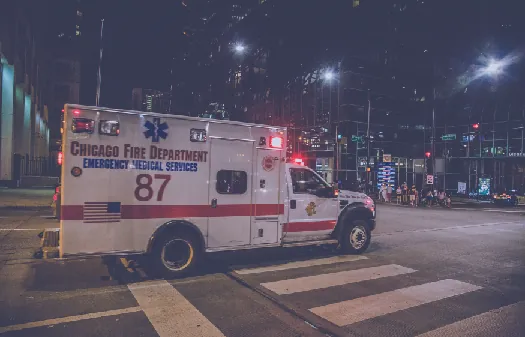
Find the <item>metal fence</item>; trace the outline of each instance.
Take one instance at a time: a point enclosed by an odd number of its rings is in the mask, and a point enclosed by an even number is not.
[[[47,156],[43,157],[35,157],[26,155],[14,154],[14,172],[15,178],[19,178],[22,176],[39,176],[58,177],[60,174],[60,168],[54,155]]]

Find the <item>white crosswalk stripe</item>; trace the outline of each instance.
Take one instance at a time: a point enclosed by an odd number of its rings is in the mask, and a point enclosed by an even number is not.
[[[266,288],[278,294],[289,294],[325,288],[363,281],[415,272],[416,270],[410,268],[406,268],[398,265],[385,265],[383,266],[359,269],[334,273],[323,274],[319,275],[266,283],[261,284]]]
[[[356,261],[368,259],[367,257],[360,255],[350,255],[348,256],[337,256],[328,258],[318,259],[314,259],[303,261],[291,262],[283,264],[275,265],[264,267],[246,269],[234,270],[237,274],[245,275],[248,274],[254,274],[266,272],[278,271],[315,266],[331,264],[339,263]]]
[[[481,287],[459,281],[447,279],[445,280],[413,286],[379,294],[341,302],[310,309],[310,311],[327,320],[339,326],[349,325],[364,320],[407,309],[450,297],[481,289]]]
[[[349,256],[346,260],[344,256],[287,263],[257,268],[235,270],[238,274],[256,281],[259,285],[278,296],[286,296],[287,303],[300,306],[298,309],[311,313],[339,327],[345,328],[357,323],[425,305],[482,290],[480,286],[453,279],[425,279],[429,277],[427,272],[423,277],[417,270],[396,264],[386,264],[377,266],[377,261]],[[310,291],[324,291],[326,295],[329,290],[342,291],[347,300],[338,296],[329,296],[329,298],[317,298],[313,295],[309,297]],[[392,282],[387,290],[381,290],[378,284],[389,285],[389,278],[403,277]],[[378,280],[377,290],[371,288],[369,281]],[[354,288],[358,295],[362,290],[367,293],[359,297],[353,295]],[[464,326],[451,325],[446,331],[457,329]],[[396,289],[394,285],[399,282],[406,286]],[[431,316],[427,316],[429,322],[437,318]],[[338,261],[347,263],[337,265]],[[376,265],[369,267],[363,267],[370,264]],[[358,265],[353,263],[360,261]]]

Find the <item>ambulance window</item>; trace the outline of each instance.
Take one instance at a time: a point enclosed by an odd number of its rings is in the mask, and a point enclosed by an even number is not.
[[[244,194],[247,190],[247,173],[243,171],[221,170],[217,172],[217,178],[216,189],[219,194]]]
[[[313,172],[309,170],[305,169],[291,168],[290,170],[291,180],[292,178],[293,193],[309,193],[314,194],[318,189],[328,187],[328,185],[318,176]]]

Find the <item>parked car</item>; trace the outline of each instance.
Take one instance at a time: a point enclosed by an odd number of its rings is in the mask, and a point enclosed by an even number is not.
[[[499,193],[495,193],[493,196],[493,202],[495,205],[508,206],[517,206],[518,204],[518,194],[517,190],[509,190],[511,191],[506,191]]]

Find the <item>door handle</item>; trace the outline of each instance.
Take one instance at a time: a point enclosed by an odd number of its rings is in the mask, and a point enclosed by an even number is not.
[[[215,198],[214,197],[211,201],[211,206],[212,208],[216,208],[217,206],[217,199]]]

